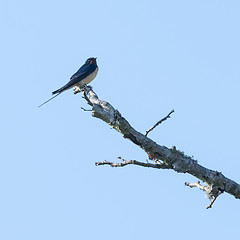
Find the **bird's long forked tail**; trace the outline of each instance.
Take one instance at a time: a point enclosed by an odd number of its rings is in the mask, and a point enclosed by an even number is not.
[[[59,93],[46,101],[37,107],[41,107],[42,106],[53,99],[58,96],[61,92],[59,92]]]

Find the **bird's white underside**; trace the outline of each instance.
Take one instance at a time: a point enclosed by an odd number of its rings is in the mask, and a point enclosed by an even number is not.
[[[75,85],[76,86],[80,87],[81,89],[86,83],[86,85],[90,83],[96,76],[98,72],[98,67],[97,67],[94,72],[89,75],[84,79],[80,81],[80,82]]]

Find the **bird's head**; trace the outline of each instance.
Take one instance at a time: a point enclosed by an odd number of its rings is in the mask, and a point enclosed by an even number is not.
[[[98,58],[95,58],[91,57],[93,58],[88,58],[85,63],[86,64],[96,64],[96,59]]]

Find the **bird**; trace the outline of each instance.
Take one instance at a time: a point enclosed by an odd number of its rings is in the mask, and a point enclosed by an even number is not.
[[[88,58],[85,63],[81,66],[77,72],[71,76],[70,81],[62,87],[52,92],[52,93],[54,96],[46,101],[37,107],[40,107],[59,95],[63,92],[75,86],[81,88],[85,85],[89,84],[96,76],[98,72],[98,68],[96,60],[98,58],[90,57],[92,58]]]

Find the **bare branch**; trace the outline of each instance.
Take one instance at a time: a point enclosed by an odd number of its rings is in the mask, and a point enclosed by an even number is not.
[[[200,189],[201,190],[205,191],[207,196],[211,201],[209,205],[205,208],[207,209],[211,208],[213,204],[219,195],[223,193],[225,191],[223,190],[215,187],[209,186],[205,186],[200,184],[200,181],[199,181],[195,183],[189,183],[185,182],[185,185],[190,187],[191,188],[196,187]]]
[[[200,184],[200,181],[199,181],[195,183],[189,183],[185,182],[185,185],[191,187],[189,188],[197,187],[201,190],[205,191],[206,192],[210,191],[209,190],[209,188],[210,187],[206,186]]]
[[[146,167],[150,167],[160,169],[171,169],[179,173],[189,173],[205,183],[209,186],[209,196],[216,198],[218,191],[223,192],[224,191],[232,195],[239,200],[240,196],[240,185],[234,181],[226,177],[220,172],[208,169],[202,166],[195,160],[191,157],[186,155],[181,151],[177,150],[175,146],[170,149],[164,146],[158,144],[143,134],[135,130],[129,123],[120,113],[120,112],[109,103],[105,101],[100,100],[95,92],[90,87],[86,86],[84,92],[87,96],[86,99],[92,107],[92,116],[100,119],[104,121],[117,131],[122,134],[124,138],[129,140],[144,150],[151,160],[158,162],[155,164],[143,163],[135,160],[125,161],[121,163],[114,163],[106,161],[97,163],[95,165],[108,165],[116,167],[121,167],[132,164]],[[169,118],[172,111],[164,118]],[[163,163],[164,165],[159,164],[157,163]]]
[[[127,161],[123,159],[120,157],[118,158],[122,160],[122,162],[118,163],[106,161],[106,160],[102,162],[96,162],[95,164],[96,166],[103,165],[109,165],[113,167],[124,167],[124,166],[132,164],[132,165],[136,165],[144,167],[148,167],[160,169],[169,169],[169,165],[168,167],[167,165],[163,163],[164,164],[156,164],[148,163],[148,162],[146,163],[140,162],[136,160],[129,160]]]
[[[87,95],[88,91],[88,89],[91,89],[91,86],[84,85],[81,89],[79,86],[75,86],[73,89],[73,93],[76,94],[80,92],[83,92],[83,97],[91,107],[93,105],[89,99]],[[84,110],[83,107],[82,109]]]
[[[206,208],[207,209],[211,208],[213,204],[219,195],[223,193],[221,192],[219,192],[215,197],[214,195],[210,203]]]
[[[86,109],[82,107],[80,108],[84,111],[93,111],[90,109]]]
[[[151,131],[164,121],[168,119],[169,117],[170,119],[170,115],[175,111],[173,109],[167,116],[163,118],[159,121],[152,127],[148,130],[146,131],[145,135],[146,137],[149,133]]]
[[[76,94],[80,92],[81,92],[83,91],[79,88],[81,87],[76,86],[74,87],[73,88],[73,93]]]

